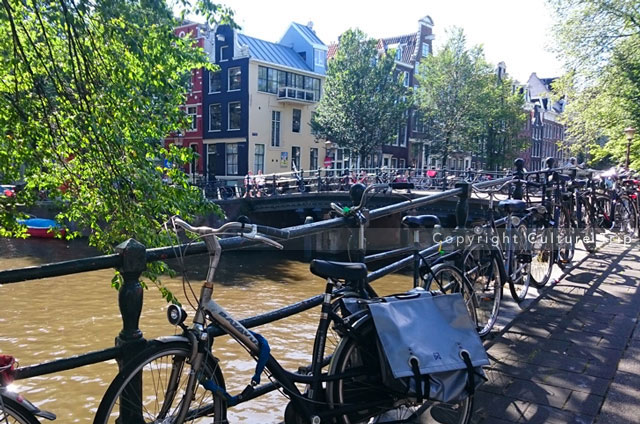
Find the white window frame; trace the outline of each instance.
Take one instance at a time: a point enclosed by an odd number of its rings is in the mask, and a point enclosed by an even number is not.
[[[211,94],[221,93],[222,89],[221,71],[219,70],[217,71],[210,71],[209,74],[209,82],[208,93]],[[212,91],[212,79],[213,75],[217,75],[219,76],[220,84],[220,89],[217,91]]]
[[[254,174],[256,174],[260,171],[264,172],[264,168],[265,162],[264,164],[265,156],[265,145],[263,144],[255,144],[254,153]],[[260,168],[258,165],[260,161],[262,166]],[[259,162],[257,158],[262,158]]]
[[[208,131],[211,132],[220,132],[222,129],[222,111],[221,106],[223,106],[219,103],[209,104],[209,127]],[[219,128],[215,130],[212,126],[213,121],[212,118],[212,110],[214,106],[218,106],[219,108],[220,120],[218,121],[219,123]]]
[[[239,91],[241,90],[242,82],[242,72],[241,67],[237,66],[239,67],[232,67],[228,68],[228,90],[226,91],[231,92]],[[232,79],[231,71],[233,70],[238,70],[238,74],[240,77],[239,86],[240,87],[231,89],[231,77]]]
[[[228,59],[224,59],[224,53],[228,47],[229,46],[221,46],[220,49],[220,58],[219,62],[224,62],[228,61]]]
[[[241,129],[242,125],[242,109],[241,102],[237,101],[233,102],[229,102],[228,105],[228,115],[227,130],[230,131],[238,131]],[[234,105],[236,104],[240,105],[240,119],[239,126],[236,128],[232,128],[231,125],[231,118],[232,116],[231,111],[232,105]]]
[[[280,147],[281,143],[281,111],[272,111],[271,126],[271,147]]]
[[[190,132],[197,131],[197,106],[187,106],[186,109],[186,113],[188,117],[189,115],[190,124],[190,128],[185,131]]]
[[[226,143],[225,146],[225,171],[227,175],[238,175],[239,169],[239,143]],[[235,164],[232,164],[234,172],[230,172],[230,165],[229,160],[230,156],[235,156]]]
[[[426,57],[430,54],[430,50],[431,50],[428,42],[424,42],[423,40],[421,48],[421,55],[422,57]]]

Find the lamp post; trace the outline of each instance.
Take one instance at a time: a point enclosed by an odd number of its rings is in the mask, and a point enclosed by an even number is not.
[[[627,140],[626,161],[626,167],[627,171],[629,169],[630,161],[630,149],[631,143],[635,133],[635,129],[633,127],[629,127],[624,130]]]

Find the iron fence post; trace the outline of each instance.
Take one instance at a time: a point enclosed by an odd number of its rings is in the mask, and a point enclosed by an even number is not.
[[[458,196],[458,200],[456,206],[456,230],[459,230],[465,228],[467,223],[469,204],[468,206],[468,201],[470,194],[471,184],[467,182],[459,182],[455,184],[455,188],[461,188],[462,192]]]
[[[515,169],[514,173],[514,177],[516,180],[514,184],[514,188],[513,192],[512,197],[517,200],[522,200],[524,196],[523,189],[523,183],[520,181],[524,179],[524,160],[521,158],[517,158],[514,162]]]
[[[122,257],[122,263],[118,269],[122,276],[123,282],[118,294],[119,306],[123,323],[123,328],[115,340],[116,347],[120,347],[121,353],[118,360],[118,366],[121,371],[145,346],[146,342],[139,327],[139,323],[143,302],[143,288],[140,282],[140,276],[146,268],[146,250],[145,246],[133,239],[129,239],[116,247],[116,252]],[[142,414],[141,394],[142,390],[142,375],[138,374],[128,385],[121,396],[120,421],[126,423],[141,422]]]

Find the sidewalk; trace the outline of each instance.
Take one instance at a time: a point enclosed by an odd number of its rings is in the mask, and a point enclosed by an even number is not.
[[[492,365],[487,371],[488,382],[482,385],[476,396],[473,422],[477,424],[532,423],[602,423],[611,424],[640,422],[640,326],[637,321],[640,310],[640,251],[637,245],[609,244],[584,260],[556,284],[544,289],[540,297],[532,302],[528,309],[520,313],[485,345]]]

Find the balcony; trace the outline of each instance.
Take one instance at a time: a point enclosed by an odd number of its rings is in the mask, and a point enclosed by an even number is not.
[[[279,86],[277,96],[279,102],[288,103],[306,103],[304,104],[313,103],[319,101],[315,94],[313,90],[307,90],[293,87],[283,86]]]

